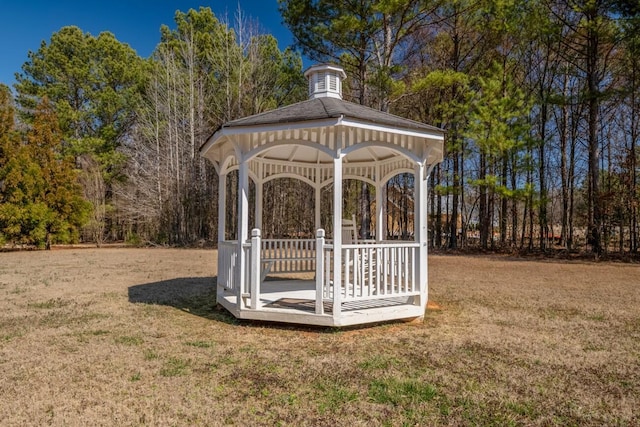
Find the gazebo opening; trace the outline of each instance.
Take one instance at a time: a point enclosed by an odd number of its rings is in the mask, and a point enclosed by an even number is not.
[[[341,100],[342,81],[346,76],[340,67],[324,64],[309,68],[305,73],[309,81],[310,99],[300,103],[226,123],[201,147],[201,154],[213,162],[220,176],[217,301],[238,318],[330,326],[341,326],[400,319],[424,317],[428,295],[427,277],[427,180],[431,168],[442,160],[443,133],[440,129]],[[226,194],[229,182],[234,188]]]

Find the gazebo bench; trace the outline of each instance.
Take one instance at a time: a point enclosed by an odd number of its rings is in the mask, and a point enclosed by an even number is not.
[[[293,262],[300,263],[297,265],[311,265],[307,268],[296,268],[290,271],[280,271],[284,273],[291,272],[315,272],[315,266],[314,264],[316,259],[315,254],[311,256],[290,257],[284,258],[266,258],[261,260],[262,267],[260,275],[260,280],[264,281],[266,277],[270,274],[273,267],[277,262]]]

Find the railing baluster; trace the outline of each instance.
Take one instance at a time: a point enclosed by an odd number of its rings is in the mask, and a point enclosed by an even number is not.
[[[324,240],[325,233],[323,229],[318,229],[316,236],[316,249],[317,247],[316,256],[316,264],[321,267],[316,273],[316,293],[315,310],[316,314],[323,314],[324,309],[323,302],[323,297],[324,277],[325,273],[322,267],[324,263],[323,264],[324,252]]]
[[[383,251],[382,247],[377,249],[376,258],[376,266],[377,276],[376,287],[379,287],[381,282],[383,279],[383,261],[384,263],[383,255]]]
[[[249,273],[250,289],[250,308],[255,310],[261,308],[260,295],[261,274],[260,270],[261,262],[260,258],[261,246],[261,242],[260,229],[255,228],[252,230],[250,256],[249,264],[250,263]]]
[[[343,280],[345,291],[345,297],[349,296],[348,295],[349,281],[349,276],[351,261],[351,257],[350,250],[345,248],[344,253],[344,280]]]
[[[415,265],[418,248],[411,248],[411,255],[412,259],[411,264],[411,292],[415,292],[416,288],[415,275]]]
[[[408,273],[407,269],[408,265],[408,248],[402,248],[403,254],[403,287],[402,292],[407,292],[408,290]]]
[[[389,249],[390,248],[386,247],[382,249],[384,254],[383,258],[383,262],[384,276],[382,287],[386,288],[388,283],[389,271]],[[381,288],[380,283],[377,288],[377,294],[381,294]]]
[[[366,248],[360,246],[357,250],[359,251],[361,284],[359,288],[358,296],[362,298],[365,294],[371,294],[371,287],[366,287],[367,274],[371,275],[370,266],[370,260],[365,254]]]

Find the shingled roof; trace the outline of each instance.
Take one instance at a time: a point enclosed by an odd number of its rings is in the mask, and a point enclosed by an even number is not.
[[[322,97],[308,100],[259,114],[228,122],[221,127],[223,128],[248,127],[274,124],[291,123],[336,118],[351,119],[395,128],[422,131],[429,131],[444,132],[440,128],[404,118],[343,100],[329,97]]]

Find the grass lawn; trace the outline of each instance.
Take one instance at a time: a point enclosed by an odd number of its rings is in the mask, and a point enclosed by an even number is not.
[[[316,329],[261,323],[240,323],[214,304],[215,250],[146,249],[67,249],[63,250],[0,253],[0,425],[311,425],[392,425],[640,425],[640,266],[629,264],[538,261],[492,256],[430,256],[430,305],[423,324],[394,323],[350,330]]]

